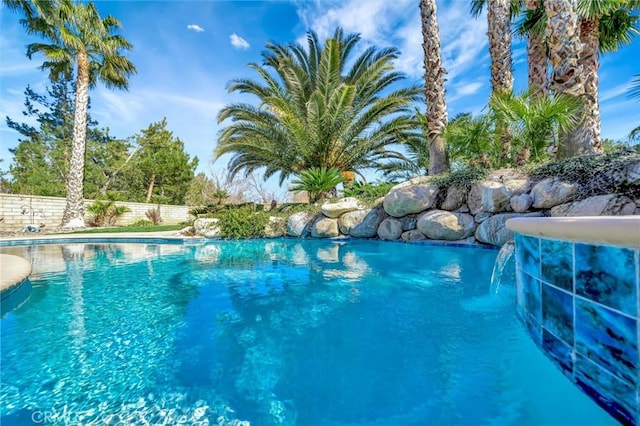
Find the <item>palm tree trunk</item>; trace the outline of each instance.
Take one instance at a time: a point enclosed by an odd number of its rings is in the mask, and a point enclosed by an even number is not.
[[[491,60],[491,73],[492,93],[511,93],[513,89],[513,79],[511,49],[511,37],[510,6],[509,0],[488,0],[487,4],[488,12],[488,27],[489,49]],[[511,148],[511,138],[508,132],[508,126],[504,123],[497,122],[496,125],[501,147],[500,156],[503,165],[509,157]]]
[[[425,94],[427,106],[426,114],[427,122],[427,138],[429,142],[429,175],[441,174],[449,171],[449,167],[443,134],[447,121],[447,113],[443,75],[446,72],[442,66],[440,37],[437,17],[436,0],[420,0],[420,6],[422,25],[425,74]]]
[[[531,30],[527,36],[528,79],[528,85],[536,90],[533,96],[546,95],[548,82],[547,71],[547,57],[544,34],[536,34]],[[540,0],[526,0],[526,9],[529,11],[535,11],[540,5]]]
[[[584,121],[583,126],[588,135],[587,137],[591,142],[593,152],[602,152],[602,143],[600,135],[601,127],[600,112],[598,96],[599,80],[598,76],[599,64],[599,15],[588,19],[582,19],[580,25],[580,39],[583,44],[582,54],[580,61],[586,76],[585,84],[584,107]]]
[[[154,172],[151,177],[146,196],[146,201],[144,202],[149,203],[150,201],[152,196],[155,183],[156,174]]]
[[[549,49],[549,58],[552,66],[551,89],[558,92],[585,98],[585,74],[580,61],[582,50],[577,12],[577,0],[544,0],[547,17],[547,25],[546,32]],[[557,158],[566,158],[592,151],[592,144],[585,126],[584,120],[571,132],[562,134],[557,154]]]
[[[77,225],[74,227],[79,227],[81,223],[84,227],[84,210],[83,187],[87,122],[87,114],[89,98],[89,58],[87,52],[80,50],[78,56],[74,119],[71,159],[67,182],[67,188],[66,203],[62,221],[62,227],[69,224],[71,220],[77,219]]]

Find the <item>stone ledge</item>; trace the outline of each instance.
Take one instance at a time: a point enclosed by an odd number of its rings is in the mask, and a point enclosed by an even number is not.
[[[514,232],[533,236],[577,242],[618,246],[640,248],[640,216],[593,216],[573,217],[515,218],[507,220],[506,226]]]
[[[0,292],[3,292],[23,282],[30,275],[32,268],[30,262],[23,258],[18,256],[6,254],[0,254]]]

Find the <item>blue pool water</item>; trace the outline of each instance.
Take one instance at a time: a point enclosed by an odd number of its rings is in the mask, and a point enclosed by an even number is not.
[[[517,425],[616,424],[611,418],[565,379],[530,341],[515,317],[515,286],[502,283],[497,294],[490,290],[490,278],[497,251],[368,241],[259,240],[240,242],[215,242],[204,245],[80,244],[3,247],[0,251],[30,257],[34,266],[29,299],[1,319],[0,421],[1,425],[44,424],[377,425]]]

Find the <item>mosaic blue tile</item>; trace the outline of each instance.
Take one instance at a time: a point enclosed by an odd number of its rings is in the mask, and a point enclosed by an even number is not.
[[[636,283],[636,275],[634,253],[633,249],[575,243],[575,286],[577,294],[633,316],[637,316]]]
[[[534,237],[525,236],[520,234],[515,234],[516,252],[516,266],[536,278],[540,278],[540,256],[539,239]]]
[[[542,347],[542,329],[538,322],[529,314],[525,314],[519,317],[525,327],[526,331],[538,347]]]
[[[542,309],[543,327],[552,332],[567,344],[573,346],[574,341],[573,322],[573,303],[574,297],[543,282],[542,287]]]
[[[537,279],[532,277],[527,274],[522,272],[523,273],[519,273],[519,285],[521,286],[523,299],[523,307],[526,312],[534,317],[538,324],[542,324],[541,296],[540,281]]]
[[[569,346],[545,329],[542,329],[542,347],[545,352],[567,377],[571,377],[573,370],[573,361],[571,356],[572,350],[572,346]]]
[[[634,386],[638,386],[638,359],[637,336],[637,320],[633,319],[584,299],[576,298],[575,339],[576,350],[580,353],[625,381]]]
[[[521,310],[526,311],[526,301],[524,280],[528,279],[528,277],[524,277],[525,273],[521,270],[517,268],[516,272],[516,304],[518,309]]]
[[[636,392],[634,387],[630,386],[609,373],[603,370],[586,358],[578,354],[575,362],[574,371],[576,384],[588,395],[594,400],[617,420],[623,424],[636,424],[635,420],[638,415],[638,405],[636,402]]]
[[[542,280],[550,283],[569,291],[573,291],[573,244],[569,242],[553,240],[541,239],[541,276]]]

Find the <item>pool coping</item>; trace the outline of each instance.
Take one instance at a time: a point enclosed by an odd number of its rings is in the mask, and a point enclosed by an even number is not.
[[[14,255],[0,253],[0,291],[3,299],[11,293],[31,275],[32,268],[31,263],[22,257]]]
[[[507,228],[517,233],[538,237],[596,244],[640,248],[640,214],[631,216],[591,216],[569,217],[525,217],[513,218],[506,221]]]

